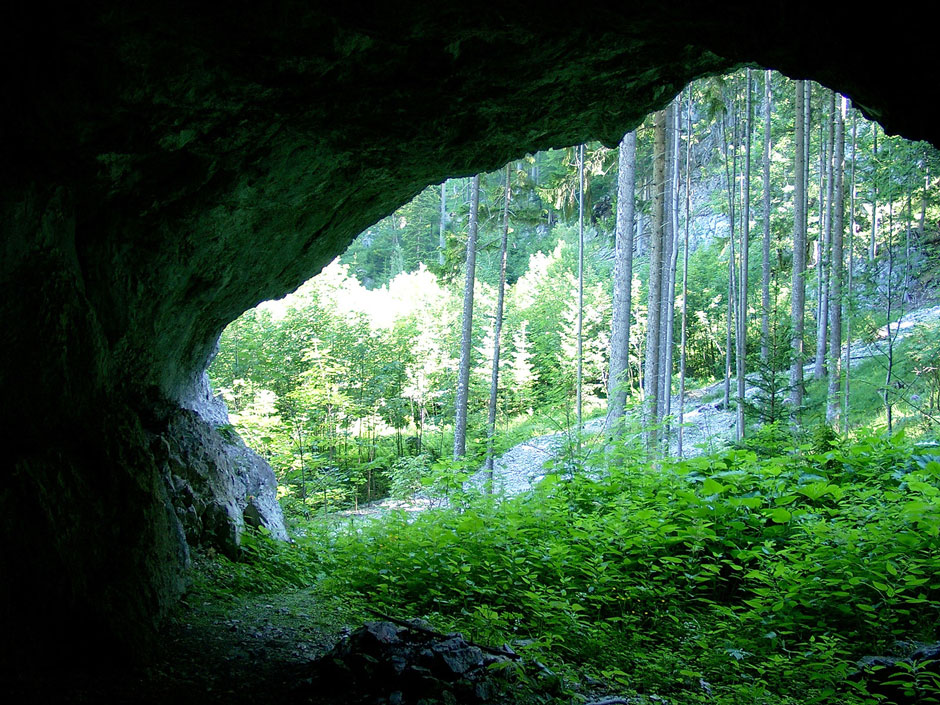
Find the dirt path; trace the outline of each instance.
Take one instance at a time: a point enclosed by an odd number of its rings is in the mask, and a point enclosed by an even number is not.
[[[105,660],[79,664],[72,670],[48,671],[46,664],[38,663],[35,672],[25,672],[8,681],[0,680],[0,692],[7,692],[11,703],[44,705],[48,703],[86,705],[110,703],[154,705],[198,703],[202,705],[257,705],[264,703],[327,705],[335,700],[326,696],[312,679],[311,662],[326,653],[341,636],[347,622],[359,622],[336,600],[324,601],[323,596],[311,589],[260,595],[245,595],[228,600],[191,593],[181,604],[177,615],[162,629],[155,652],[141,665],[118,663]]]

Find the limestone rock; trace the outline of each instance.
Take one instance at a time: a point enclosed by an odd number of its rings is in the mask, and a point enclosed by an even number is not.
[[[919,646],[907,656],[867,656],[858,662],[858,671],[848,676],[851,681],[866,681],[868,692],[881,696],[894,705],[917,705],[921,703],[934,702],[940,692],[940,643]]]
[[[231,426],[224,402],[212,394],[207,374],[203,374],[195,393],[188,401],[187,406],[173,413],[165,434],[160,437],[161,445],[167,449],[167,467],[171,480],[170,487],[173,504],[185,530],[187,540],[194,545],[209,543],[233,557],[236,552],[244,526],[265,527],[275,539],[288,540],[282,512],[277,500],[277,482],[273,471],[267,462],[247,447]]]

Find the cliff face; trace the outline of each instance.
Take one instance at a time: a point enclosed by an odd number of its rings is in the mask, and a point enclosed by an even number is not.
[[[662,106],[690,79],[750,61],[823,82],[848,94],[889,129],[938,143],[938,126],[928,111],[911,109],[927,79],[929,41],[912,42],[901,51],[870,56],[859,38],[869,29],[832,3],[728,4],[622,2],[616,13],[593,1],[563,14],[522,5],[476,7],[463,3],[389,3],[322,10],[319,3],[227,3],[217,11],[202,3],[166,3],[146,11],[102,0],[66,10],[34,3],[31,11],[5,10],[8,38],[0,49],[5,93],[1,112],[0,243],[0,425],[8,439],[0,495],[0,613],[6,646],[20,652],[24,644],[73,646],[99,637],[112,646],[143,643],[182,589],[189,539],[236,537],[252,490],[246,485],[238,501],[187,502],[185,486],[196,476],[217,485],[226,443],[211,423],[187,410],[219,333],[227,323],[261,300],[285,294],[321,268],[360,232],[430,183],[497,167],[527,151],[597,139],[613,144],[649,111]],[[902,1],[893,16],[906,23],[918,8]]]

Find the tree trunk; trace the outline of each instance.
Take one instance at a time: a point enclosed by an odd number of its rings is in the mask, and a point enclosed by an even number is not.
[[[583,304],[584,282],[584,164],[585,155],[583,143],[579,148],[579,223],[578,252],[578,285],[577,298],[576,355],[577,359],[576,394],[577,444],[580,451],[580,439],[582,428],[583,347]]]
[[[658,391],[660,353],[659,346],[661,330],[660,321],[661,310],[663,245],[665,222],[664,204],[666,149],[666,113],[661,110],[654,114],[653,200],[652,227],[650,249],[650,273],[649,277],[647,341],[645,358],[645,422],[647,426],[647,446],[651,453],[656,450],[658,435],[655,426],[659,423]]]
[[[804,175],[803,179],[804,185],[804,199],[802,211],[804,221],[803,225],[804,239],[806,243],[808,253],[809,211],[810,156],[811,148],[811,129],[812,107],[811,103],[812,91],[812,82],[806,80],[804,83]],[[804,256],[804,265],[806,261]]]
[[[629,359],[632,273],[636,162],[636,131],[625,134],[620,146],[618,173],[618,187],[615,241],[615,269],[614,274],[610,347],[610,362],[608,380],[608,410],[604,427],[610,432],[622,423],[627,395],[625,373],[628,369]]]
[[[908,186],[906,202],[906,210],[907,214],[905,236],[905,275],[903,288],[906,300],[909,293],[911,284],[910,273],[911,246],[912,216],[912,191],[910,186]]]
[[[441,267],[445,266],[446,240],[446,229],[448,221],[448,213],[446,207],[446,194],[447,180],[441,183],[440,206],[439,241],[439,247],[438,260]]]
[[[889,434],[893,431],[893,407],[890,393],[893,371],[893,365],[894,339],[891,333],[892,299],[893,293],[893,276],[894,262],[892,236],[893,238],[893,202],[889,197],[888,202],[889,225],[885,244],[888,251],[888,265],[886,301],[887,353],[886,374],[883,392],[883,401],[886,413],[886,419]]]
[[[681,324],[680,358],[679,407],[677,451],[678,457],[683,458],[685,391],[685,383],[687,344],[687,315],[689,238],[691,211],[691,175],[692,111],[692,93],[690,88],[688,93],[686,149],[685,162],[685,213],[683,259]]]
[[[729,212],[729,252],[727,298],[726,341],[724,387],[724,408],[729,410],[731,397],[730,388],[733,353],[733,343],[736,339],[736,331],[737,327],[735,323],[737,303],[737,292],[735,284],[735,232],[736,220],[735,197],[737,174],[736,145],[737,135],[737,121],[735,111],[731,108],[734,149],[729,162],[729,147],[725,122],[722,120],[722,141]],[[731,167],[729,172],[729,163]]]
[[[764,77],[763,126],[762,184],[763,198],[762,224],[763,226],[762,241],[761,338],[761,361],[764,366],[768,363],[769,347],[770,278],[770,209],[771,205],[770,184],[771,110],[771,71],[766,69]]]
[[[919,215],[919,222],[918,231],[921,238],[923,238],[926,232],[926,213],[928,196],[930,185],[930,175],[928,157],[926,150],[923,156],[925,169],[924,188],[922,193],[920,214]]]
[[[729,247],[728,277],[727,298],[726,327],[726,339],[725,362],[723,394],[724,410],[730,409],[731,391],[730,383],[731,379],[733,338],[735,298],[734,275],[734,242],[732,236]]]
[[[747,324],[748,274],[750,195],[751,129],[751,86],[750,69],[746,70],[745,158],[742,189],[742,216],[740,258],[739,289],[736,346],[737,401],[736,422],[736,436],[739,442],[744,435],[744,407],[746,387],[746,346]]]
[[[846,312],[845,321],[846,335],[844,365],[844,388],[842,406],[842,430],[847,433],[849,429],[850,380],[851,366],[851,326],[853,307],[854,247],[854,240],[856,225],[855,215],[856,193],[856,160],[857,138],[857,110],[853,109],[852,132],[852,158],[850,184],[850,217],[848,250],[849,254],[848,269],[848,278],[846,292]]]
[[[806,142],[805,129],[805,82],[798,79],[795,83],[795,155],[794,174],[795,180],[792,273],[791,296],[791,339],[792,357],[790,373],[790,398],[791,412],[795,418],[799,415],[803,402],[803,345],[805,298],[806,225],[805,216],[805,195],[806,189],[804,151]]]
[[[839,424],[842,339],[843,249],[844,214],[844,185],[843,181],[844,139],[844,120],[846,108],[846,99],[841,97],[839,108],[834,111],[835,130],[832,166],[833,186],[832,191],[831,256],[829,305],[830,337],[828,379],[827,422],[834,427]]]
[[[877,179],[873,177],[872,206],[872,224],[869,253],[869,262],[873,261],[877,255],[878,206],[878,195]],[[872,121],[871,125],[873,145],[872,155],[875,166],[877,169],[878,147],[878,124]]]
[[[472,323],[475,275],[476,245],[478,230],[478,218],[480,187],[480,178],[478,174],[472,177],[468,236],[466,254],[466,265],[462,323],[461,351],[458,378],[453,454],[455,461],[465,455],[470,368],[472,345]]]
[[[814,379],[821,380],[825,376],[829,305],[829,284],[832,231],[834,164],[834,146],[835,93],[830,91],[830,99],[827,113],[824,122],[827,132],[825,150],[821,149],[821,158],[820,162],[821,172],[825,170],[825,193],[822,187],[823,182],[822,173],[820,180],[820,254],[817,284],[817,324],[816,351],[814,365]]]
[[[503,317],[509,221],[509,205],[511,196],[510,177],[510,164],[506,164],[505,171],[504,203],[501,242],[500,247],[500,265],[496,309],[494,317],[494,344],[490,392],[488,411],[486,468],[487,474],[487,492],[491,494],[493,490],[493,478],[494,456],[493,447],[494,441],[498,391],[500,352],[500,342]]]
[[[679,124],[681,109],[680,96],[677,96],[667,112],[671,137],[669,168],[669,191],[666,205],[668,228],[669,257],[665,263],[663,322],[664,328],[662,363],[663,375],[661,391],[661,402],[662,414],[666,418],[665,433],[669,435],[669,417],[671,413],[671,395],[673,370],[675,300],[675,294],[678,256],[678,202],[679,190],[678,186],[679,172]]]

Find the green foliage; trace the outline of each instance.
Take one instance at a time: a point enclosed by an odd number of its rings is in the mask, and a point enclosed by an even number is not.
[[[397,459],[388,473],[390,481],[390,494],[394,497],[404,499],[413,499],[424,485],[424,480],[429,474],[430,457],[426,455],[418,456],[404,456]]]
[[[940,416],[940,379],[935,359],[940,348],[940,323],[931,320],[913,326],[908,335],[895,342],[892,369],[892,383],[887,389],[890,401],[894,404],[894,427],[907,429],[914,434],[935,434]],[[851,404],[849,410],[849,426],[886,426],[883,400],[887,362],[887,353],[884,322],[881,324],[881,340],[869,343],[871,356],[861,360],[853,366],[851,373]],[[807,387],[806,405],[808,410],[805,420],[809,426],[823,421],[826,392],[825,383],[810,382]],[[896,332],[896,322],[890,327]]]
[[[248,532],[238,561],[206,561],[198,588],[222,596],[318,584],[321,590],[404,616],[427,615],[441,630],[458,629],[483,642],[511,641],[564,674],[591,674],[625,693],[656,693],[676,703],[874,702],[844,679],[864,653],[884,653],[897,640],[935,639],[940,615],[940,467],[935,448],[913,448],[901,433],[885,439],[861,431],[851,444],[822,422],[826,384],[809,382],[799,434],[787,425],[789,383],[793,117],[790,79],[774,73],[771,166],[771,338],[766,361],[758,358],[760,243],[752,239],[746,350],[751,393],[747,412],[761,427],[723,455],[649,464],[640,445],[622,439],[587,459],[568,443],[536,491],[511,499],[475,496],[463,484],[478,464],[489,379],[499,216],[505,196],[500,174],[483,175],[467,460],[449,461],[468,198],[465,178],[432,186],[370,229],[335,263],[289,298],[248,312],[225,330],[211,377],[230,405],[233,428],[273,464],[286,514],[307,538],[291,546]],[[883,394],[895,405],[897,426],[914,432],[935,430],[940,410],[940,327],[919,327],[895,346],[891,386],[885,390],[884,309],[890,284],[893,305],[921,296],[934,270],[940,200],[929,175],[940,172],[937,151],[891,138],[863,121],[851,159],[857,170],[855,288],[845,308],[855,336],[882,349],[853,368],[848,427],[882,424]],[[496,451],[538,434],[570,428],[573,421],[577,179],[573,148],[528,155],[511,165],[510,245]],[[741,74],[693,84],[693,164],[687,376],[705,381],[723,376],[727,307],[730,210],[721,144],[743,159],[742,139],[729,125],[743,109]],[[584,342],[585,401],[601,408],[605,397],[617,151],[588,144]],[[637,379],[646,325],[652,131],[641,127],[638,137],[637,248],[634,269],[630,366]],[[330,509],[387,495],[429,498],[442,507],[416,516],[398,514],[352,526],[329,516]],[[814,109],[810,131],[810,248],[822,231],[818,192],[824,111]],[[752,219],[760,218],[760,169],[752,168]],[[878,219],[878,254],[868,260],[866,237]],[[911,672],[910,688],[937,691],[921,674]],[[818,265],[810,257],[806,284],[812,300]],[[442,191],[446,202],[443,249],[439,241]],[[819,86],[809,86],[816,106],[826,99]],[[889,251],[895,260],[891,279],[884,264]],[[924,208],[924,228],[915,223],[918,203]]]
[[[231,599],[243,594],[270,593],[308,586],[317,579],[317,560],[309,551],[297,545],[273,540],[264,528],[259,530],[247,529],[242,535],[238,559],[233,561],[222,554],[197,555],[192,590],[224,599]]]
[[[649,466],[630,463],[565,477],[550,474],[533,493],[495,504],[484,497],[454,509],[428,511],[416,518],[397,515],[347,531],[312,529],[326,591],[363,600],[389,613],[426,616],[444,629],[457,628],[484,642],[524,640],[528,652],[563,672],[589,673],[637,692],[653,692],[683,703],[702,702],[699,678],[709,682],[717,702],[861,702],[843,681],[857,657],[884,649],[897,639],[929,639],[940,623],[940,552],[940,466],[934,461],[911,463],[912,448],[901,439],[866,436],[841,448],[822,430],[816,443],[784,455],[760,457],[744,449],[716,456]]]
[[[783,422],[775,422],[762,425],[758,429],[742,439],[740,446],[745,450],[753,452],[759,457],[766,458],[782,455],[793,445],[793,430],[789,425]]]
[[[229,404],[235,429],[276,468],[290,510],[303,517],[316,508],[376,499],[391,486],[397,458],[414,455],[446,456],[454,405],[461,274],[468,215],[468,179],[458,177],[430,187],[365,231],[339,260],[282,302],[264,304],[227,327],[210,374]],[[523,418],[570,413],[575,397],[576,264],[578,173],[574,147],[528,155],[510,164],[510,240],[497,424],[506,430]],[[878,126],[860,120],[855,149],[846,145],[846,164],[855,167],[854,292],[845,309],[855,337],[875,340],[885,320],[886,253],[896,260],[891,284],[894,305],[922,296],[932,271],[940,205],[935,186],[940,157],[931,147],[885,136]],[[743,72],[693,83],[692,87],[691,184],[689,275],[686,376],[705,382],[723,376],[726,340],[730,209],[723,145],[727,140],[729,157],[743,160],[742,112],[744,107]],[[775,72],[770,132],[771,350],[766,362],[758,356],[760,253],[761,169],[751,168],[751,293],[746,322],[746,370],[757,391],[746,400],[748,419],[770,425],[788,417],[790,347],[789,284],[791,268],[793,111],[791,81]],[[587,409],[603,407],[606,400],[618,152],[594,143],[586,145],[586,237],[583,392]],[[473,460],[480,459],[493,347],[492,316],[499,268],[497,243],[506,195],[501,171],[483,175],[467,446]],[[939,345],[934,331],[896,363],[892,387],[877,379],[882,360],[863,365],[852,393],[849,427],[873,422],[886,394],[902,424],[931,428],[940,414],[940,377],[930,354]],[[631,394],[639,378],[646,329],[652,133],[647,124],[638,129],[636,246],[629,359]],[[822,231],[818,192],[826,111],[813,108],[810,131],[810,249],[814,249]],[[825,389],[811,383],[800,420],[810,427],[824,412]],[[865,257],[867,232],[878,221],[877,257]],[[811,300],[819,267],[812,256],[806,274]],[[809,86],[815,107],[828,102],[828,95],[820,86]],[[757,153],[764,127],[756,122],[751,136]]]

